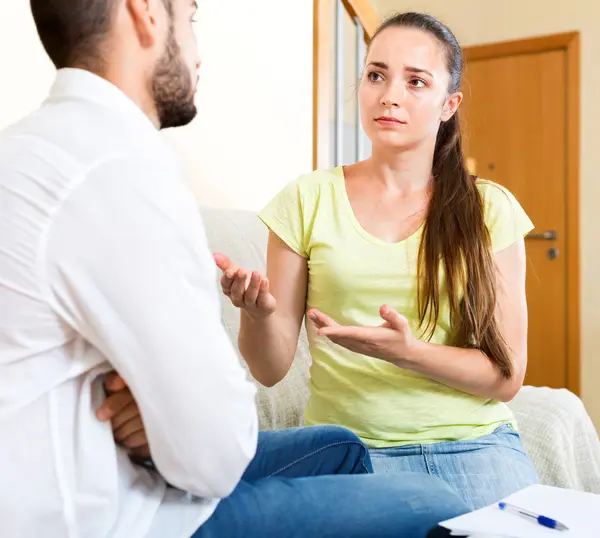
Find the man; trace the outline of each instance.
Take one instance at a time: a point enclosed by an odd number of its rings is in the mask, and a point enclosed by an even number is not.
[[[100,538],[316,537],[421,536],[436,522],[466,509],[443,483],[424,477],[398,478],[372,475],[367,453],[351,432],[337,428],[302,429],[261,435],[259,449],[254,387],[246,378],[220,320],[214,265],[194,199],[181,180],[177,160],[158,133],[159,129],[184,125],[194,118],[198,62],[193,28],[195,3],[188,0],[30,0],[40,39],[59,72],[49,97],[40,109],[0,135],[0,530],[1,538]],[[95,410],[104,399],[103,374],[113,369],[119,372],[139,406],[156,472],[132,463],[127,452],[115,444],[109,423],[96,420]]]

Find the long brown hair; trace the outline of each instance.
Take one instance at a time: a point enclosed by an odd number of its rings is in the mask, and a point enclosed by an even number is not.
[[[496,281],[496,269],[493,258],[490,235],[484,220],[484,203],[476,185],[476,177],[469,174],[464,160],[458,112],[451,119],[442,123],[437,135],[433,161],[433,190],[423,231],[418,258],[418,314],[423,334],[430,338],[435,330],[440,313],[440,296],[446,291],[449,300],[451,328],[455,346],[480,349],[507,379],[512,377],[513,369],[509,348],[500,331],[496,317],[497,290]],[[459,90],[463,71],[463,59],[460,45],[450,29],[433,17],[422,13],[408,12],[397,14],[383,22],[372,39],[389,27],[405,27],[416,28],[431,34],[443,45],[450,77],[449,94]],[[446,289],[442,291],[440,281],[440,267],[444,272]]]

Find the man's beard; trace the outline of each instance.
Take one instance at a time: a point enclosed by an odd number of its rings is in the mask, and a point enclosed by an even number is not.
[[[195,118],[197,111],[194,101],[194,90],[191,76],[183,61],[180,48],[176,41],[173,28],[171,28],[167,40],[164,53],[157,63],[151,80],[152,92],[161,129],[183,126],[188,124]]]

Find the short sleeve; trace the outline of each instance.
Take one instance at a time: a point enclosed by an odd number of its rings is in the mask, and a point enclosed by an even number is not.
[[[302,257],[308,258],[308,224],[305,219],[307,212],[307,200],[305,180],[301,177],[283,188],[266,206],[258,215],[259,219],[274,233],[293,250]]]
[[[477,185],[484,203],[485,221],[489,231],[491,238],[493,252],[498,252],[514,244],[519,238],[523,237],[533,229],[534,225],[520,204],[511,192],[498,184],[488,181],[479,180]]]

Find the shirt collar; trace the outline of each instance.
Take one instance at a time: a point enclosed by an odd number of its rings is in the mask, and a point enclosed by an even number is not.
[[[75,98],[93,102],[110,108],[131,119],[143,123],[156,130],[155,126],[138,105],[116,86],[107,80],[89,71],[76,68],[61,68],[57,72],[55,81],[50,91],[49,101],[67,98]]]

